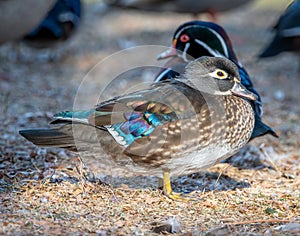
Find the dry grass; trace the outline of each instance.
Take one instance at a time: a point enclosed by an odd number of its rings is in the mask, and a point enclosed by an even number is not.
[[[294,222],[299,222],[299,214],[300,208],[299,199],[300,195],[299,186],[299,166],[293,169],[283,168],[280,172],[266,168],[261,170],[239,170],[226,164],[220,164],[210,169],[232,178],[251,182],[251,188],[246,188],[224,191],[196,192],[192,194],[199,200],[188,203],[175,202],[165,197],[160,190],[147,189],[135,189],[129,188],[124,185],[118,188],[100,183],[93,183],[85,181],[65,181],[58,183],[52,179],[46,179],[42,181],[36,181],[32,180],[25,184],[15,183],[12,190],[1,195],[2,206],[1,215],[2,232],[12,234],[18,232],[25,234],[32,232],[39,234],[51,233],[56,234],[73,234],[90,233],[128,235],[146,233],[161,229],[161,226],[173,222],[173,231],[183,234],[198,234],[213,230],[229,233],[240,233],[245,232],[260,233],[268,230],[274,234],[283,232],[285,226]],[[67,173],[75,178],[80,179],[80,175],[73,171]],[[286,160],[279,165],[287,166]]]
[[[264,120],[275,128],[281,136],[278,140],[268,137],[263,137],[254,141],[229,161],[212,167],[205,173],[197,173],[172,180],[175,191],[191,192],[197,200],[187,203],[175,202],[165,197],[157,187],[156,179],[148,177],[126,178],[111,178],[101,176],[86,169],[78,159],[77,155],[63,150],[35,148],[16,133],[20,128],[46,126],[53,113],[61,110],[72,109],[73,100],[78,86],[86,72],[99,60],[121,49],[127,43],[136,45],[155,44],[169,45],[173,30],[182,22],[190,20],[189,16],[167,14],[163,15],[121,12],[113,12],[102,16],[95,4],[86,8],[86,14],[81,28],[70,43],[69,48],[60,58],[53,62],[47,62],[43,53],[28,49],[22,45],[12,46],[10,44],[0,47],[1,128],[0,153],[0,234],[11,235],[86,235],[90,234],[103,235],[150,235],[155,234],[202,235],[297,235],[300,231],[300,158],[299,121],[300,113],[299,82],[295,57],[289,54],[257,63],[254,58],[270,36],[266,31],[278,14],[277,12],[248,8],[221,16],[220,21],[231,35],[239,57],[251,74],[265,104]]]

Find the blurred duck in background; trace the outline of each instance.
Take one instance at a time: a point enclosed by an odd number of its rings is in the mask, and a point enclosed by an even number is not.
[[[285,11],[280,17],[273,29],[275,33],[274,37],[268,45],[262,52],[259,56],[261,58],[276,56],[282,52],[287,51],[300,51],[300,0],[295,0],[289,5]]]
[[[208,13],[211,17],[213,21],[216,21],[216,17],[217,13],[233,9],[247,3],[251,2],[253,0],[230,0],[232,1],[224,0],[105,0],[106,4],[117,7],[123,8],[136,9],[148,11],[166,12],[189,13],[194,14],[192,15],[197,15],[201,13]]]
[[[72,34],[79,24],[80,20],[81,12],[81,4],[80,0],[58,0],[53,7],[48,13],[45,19],[32,31],[24,37],[24,41],[30,45],[36,47],[49,47],[58,42],[67,40]]]
[[[28,33],[33,29],[44,19],[48,12],[55,4],[56,0],[21,0],[0,0],[0,44],[9,41],[19,39]]]

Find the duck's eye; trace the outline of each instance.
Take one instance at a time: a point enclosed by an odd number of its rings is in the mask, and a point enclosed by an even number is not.
[[[223,70],[219,69],[217,69],[209,74],[211,75],[211,76],[218,79],[227,79],[228,77],[228,73]]]
[[[184,42],[188,42],[190,39],[190,38],[187,34],[184,34],[180,36],[180,41],[186,43]]]

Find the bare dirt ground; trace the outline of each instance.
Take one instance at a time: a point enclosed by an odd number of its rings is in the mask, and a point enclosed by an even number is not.
[[[147,45],[151,44],[169,46],[173,32],[181,23],[192,19],[190,15],[144,13],[131,11],[120,11],[116,10],[103,14],[98,4],[92,3],[86,5],[81,27],[71,40],[49,52],[31,49],[19,43],[2,45],[0,49],[1,126],[0,151],[0,234],[11,235],[89,235],[149,235],[162,233],[184,235],[280,235],[296,235],[300,233],[300,122],[298,57],[292,54],[283,54],[277,57],[258,61],[255,57],[272,36],[268,29],[277,18],[280,9],[271,9],[249,6],[221,15],[219,21],[230,35],[239,58],[250,74],[257,89],[261,93],[264,104],[264,121],[273,127],[280,135],[279,139],[267,136],[255,140],[250,143],[227,163],[219,164],[204,172],[178,178],[173,180],[173,186],[176,191],[189,192],[196,190],[193,195],[199,200],[187,203],[176,202],[165,197],[157,187],[156,179],[148,177],[130,178],[108,178],[96,172],[92,172],[79,160],[78,155],[59,149],[45,149],[36,147],[18,135],[18,129],[47,126],[52,115],[59,111],[72,109],[77,90],[87,72],[99,61],[129,46]],[[103,77],[97,85],[99,90],[110,78]]]

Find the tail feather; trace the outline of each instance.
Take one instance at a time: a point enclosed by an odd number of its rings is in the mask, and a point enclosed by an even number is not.
[[[270,127],[261,121],[260,118],[256,117],[255,122],[255,126],[252,134],[250,140],[254,139],[254,138],[262,136],[268,134],[272,135],[272,136],[277,138],[279,137],[277,133]]]
[[[20,130],[19,133],[28,140],[35,144],[36,145],[44,147],[49,147],[70,148],[74,148],[75,144],[74,139],[72,133],[72,129],[70,133],[69,131],[68,133],[69,129],[53,128],[49,128],[51,129],[36,129]]]
[[[275,36],[275,37],[271,43],[265,48],[263,52],[262,51],[258,57],[261,58],[270,57],[275,56],[279,54],[284,51],[289,51],[292,44],[292,40],[287,38],[280,38],[279,36]]]

